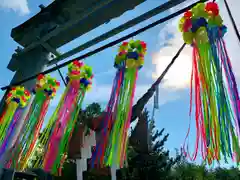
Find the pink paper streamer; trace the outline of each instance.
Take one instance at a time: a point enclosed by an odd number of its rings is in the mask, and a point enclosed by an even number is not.
[[[53,134],[49,141],[49,151],[47,152],[45,161],[44,166],[44,170],[48,172],[51,172],[54,162],[55,161],[58,154],[59,146],[60,143],[64,133],[66,127],[69,120],[71,116],[72,111],[76,108],[73,104],[76,104],[76,98],[78,95],[79,83],[78,83],[75,82],[70,85],[72,86],[66,96],[66,97],[62,107],[59,113],[53,133]]]

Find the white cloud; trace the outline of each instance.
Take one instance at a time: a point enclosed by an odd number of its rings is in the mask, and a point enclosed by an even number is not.
[[[156,66],[156,71],[153,75],[153,79],[159,76],[176,53],[183,43],[181,34],[178,30],[178,21],[182,15],[169,22],[165,26],[161,31],[159,37],[159,41],[165,43],[167,42],[167,46],[161,49],[153,55],[153,62]],[[176,61],[165,77],[161,87],[168,89],[171,88],[176,90],[179,89],[184,89],[189,87],[192,65],[192,51],[191,47],[187,46],[176,60]],[[223,1],[221,1],[217,4],[219,4],[221,16],[223,17],[225,25],[228,27],[228,32],[224,38],[226,42],[229,54],[233,67],[234,72],[238,80],[240,79],[240,67],[238,62],[239,60],[239,56],[240,46],[239,42],[238,42],[228,15]],[[238,7],[240,7],[240,1],[232,0],[228,0],[229,5],[237,24],[240,28],[240,20],[237,16]],[[183,7],[182,5],[175,8],[171,9],[171,12],[175,12]],[[169,41],[167,36],[170,32],[174,37]],[[190,4],[197,1],[189,1],[184,5]]]
[[[13,10],[19,13],[21,14],[19,15],[25,15],[31,12],[30,11],[29,9],[27,0],[0,0],[0,8],[9,9]]]
[[[166,75],[162,84],[162,87],[167,88],[178,89],[182,89],[187,88],[189,84],[192,65],[191,62],[191,56],[188,55],[191,54],[191,50],[187,47],[176,60],[172,67],[171,67]],[[172,59],[172,58],[178,50],[179,48],[179,44],[181,47],[181,44],[176,42],[176,47],[164,47],[161,51],[157,53],[153,56],[154,64],[156,63],[156,71],[153,75],[153,78],[156,78],[161,74]],[[174,38],[173,41],[175,40]]]

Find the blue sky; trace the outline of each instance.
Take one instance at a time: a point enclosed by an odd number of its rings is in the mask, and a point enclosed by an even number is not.
[[[187,130],[189,122],[189,118],[188,114],[189,108],[189,73],[191,69],[191,52],[190,48],[186,48],[160,86],[160,108],[155,114],[156,125],[158,129],[165,128],[166,132],[170,134],[166,147],[174,154],[174,148],[180,148],[184,140]],[[182,43],[181,37],[178,32],[177,25],[178,18],[161,25],[160,25],[145,32],[133,38],[145,41],[148,49],[144,67],[140,70],[135,99],[136,101],[150,86],[154,80],[154,77],[158,76],[180,47]],[[1,26],[0,33],[1,60],[0,75],[0,86],[6,85],[10,82],[13,75],[6,67],[17,45],[10,37],[10,33],[12,28],[20,24],[28,19],[39,11],[38,4],[33,0],[9,0],[8,2],[0,0],[0,22]],[[98,102],[105,106],[110,95],[111,86],[116,71],[113,67],[113,63],[117,50],[117,45],[84,60],[89,65],[93,67],[95,77],[92,91],[87,95],[84,106],[93,102]],[[111,29],[167,1],[165,0],[148,0],[133,10],[125,13],[120,17],[113,20],[107,24],[105,24],[83,36],[76,39],[70,43],[60,48],[59,51],[63,53],[99,35],[103,32]],[[182,7],[183,6],[179,6],[169,11],[156,16],[140,24],[86,50],[81,52],[74,57],[76,57],[109,42],[140,28]],[[230,27],[227,40],[233,42],[228,46],[233,63],[235,72],[239,81],[239,66],[237,67],[238,56],[236,53],[239,47]],[[56,106],[64,88],[63,86],[59,90],[49,109],[46,119],[47,120]],[[193,146],[195,142],[194,126],[192,128],[193,133],[190,140]],[[240,3],[232,0],[229,0],[230,4],[236,7]],[[153,105],[151,100],[146,107],[151,111]],[[47,5],[52,2],[49,0],[42,0],[41,3]],[[60,80],[60,76],[56,72],[51,75]],[[60,70],[66,75],[66,67]],[[186,4],[196,2],[192,0],[189,0]],[[237,10],[234,8],[233,13],[236,15]],[[225,18],[228,25],[230,19]],[[226,16],[225,8],[223,12]],[[1,97],[4,92],[0,92]],[[220,1],[220,9],[222,5]]]

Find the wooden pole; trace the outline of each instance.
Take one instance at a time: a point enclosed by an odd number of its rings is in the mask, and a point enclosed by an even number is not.
[[[49,60],[49,52],[47,52],[44,48],[40,47],[20,56],[14,56],[12,60],[16,65],[18,68],[11,82],[13,83],[26,78],[27,77],[31,76],[32,74],[39,73],[42,71]],[[18,127],[17,125],[15,131],[14,137],[12,137],[8,143],[9,145],[6,150],[6,154],[3,154],[1,159],[0,160],[0,178],[2,174],[2,168],[4,168],[5,164],[9,159],[9,155],[13,149],[12,145],[15,143],[16,138],[21,132],[21,131],[27,111],[28,111],[28,107],[26,107],[18,123]],[[33,80],[23,83],[22,86],[23,86],[30,91],[31,91],[34,86],[35,86],[36,80],[37,79],[31,79]],[[2,105],[1,108],[4,108],[5,101],[4,97],[1,102]],[[3,112],[3,109],[0,109],[0,112]]]
[[[96,144],[96,136],[94,131],[90,131],[90,133],[89,134],[85,136],[85,131],[83,131],[82,147],[80,147],[81,149],[81,159],[77,159],[76,161],[77,169],[77,180],[83,180],[83,172],[86,171],[87,171],[87,159],[91,158],[92,156],[92,146],[95,146]]]

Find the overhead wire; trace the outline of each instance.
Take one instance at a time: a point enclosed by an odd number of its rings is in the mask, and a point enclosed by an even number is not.
[[[227,2],[227,0],[224,0],[224,3],[225,5],[229,16],[234,29],[234,30],[240,44],[240,34],[237,27],[236,23],[234,19],[231,11]]]

